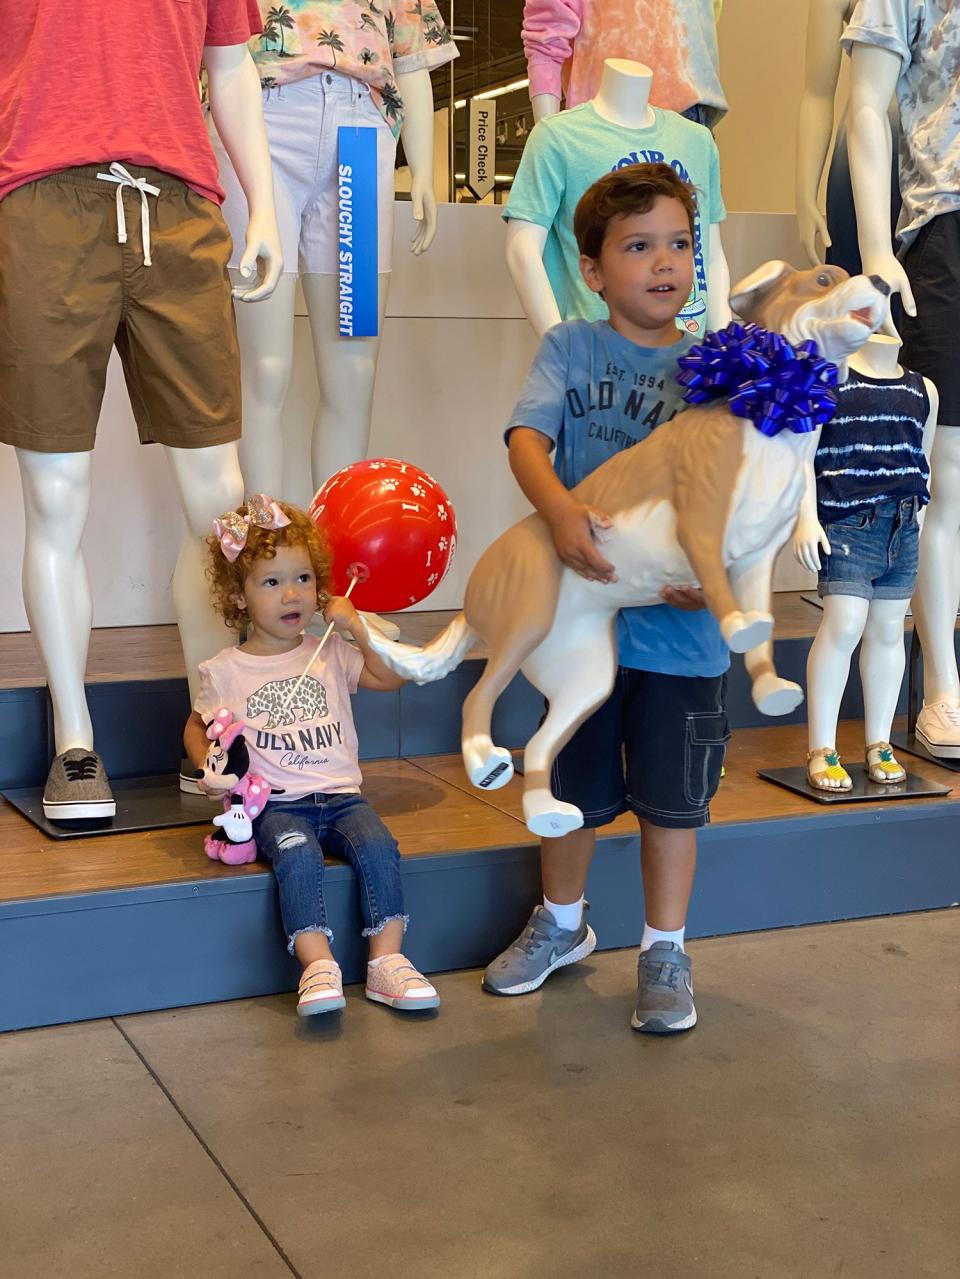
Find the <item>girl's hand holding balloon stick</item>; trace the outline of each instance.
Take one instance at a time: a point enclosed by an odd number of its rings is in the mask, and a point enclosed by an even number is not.
[[[331,597],[324,609],[324,617],[328,625],[319,643],[285,701],[284,710],[288,709],[293,704],[303,683],[334,629],[338,625],[345,629],[350,629],[356,640],[364,634],[362,626],[352,605],[344,606],[358,583],[368,580],[370,575],[367,567],[359,563],[351,563],[347,568],[346,572],[351,581],[342,597]]]

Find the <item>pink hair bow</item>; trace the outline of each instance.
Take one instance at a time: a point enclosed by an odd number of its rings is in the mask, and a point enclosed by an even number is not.
[[[282,511],[276,501],[263,494],[250,496],[246,503],[247,512],[244,516],[234,510],[213,521],[214,534],[218,538],[223,555],[230,562],[234,562],[245,547],[250,526],[274,530],[288,525],[291,521]]]

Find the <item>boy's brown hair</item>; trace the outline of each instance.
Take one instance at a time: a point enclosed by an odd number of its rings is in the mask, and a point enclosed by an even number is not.
[[[332,556],[325,539],[309,515],[298,507],[278,500],[277,505],[290,522],[277,530],[251,525],[248,529],[246,543],[235,560],[231,562],[223,554],[219,538],[213,533],[205,539],[209,554],[207,573],[210,580],[213,606],[229,628],[242,631],[247,622],[246,611],[239,601],[245,582],[256,560],[276,558],[277,548],[291,546],[303,547],[307,550],[317,582],[318,609],[324,606],[330,595]],[[240,516],[248,514],[245,504],[236,509]]]
[[[615,170],[595,182],[579,200],[574,217],[574,232],[580,254],[593,259],[599,258],[609,224],[615,217],[648,212],[659,197],[676,199],[687,213],[691,235],[695,234],[696,198],[694,186],[679,177],[672,167],[664,163],[638,163]]]

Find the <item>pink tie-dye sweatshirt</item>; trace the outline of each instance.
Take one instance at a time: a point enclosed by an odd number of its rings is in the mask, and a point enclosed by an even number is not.
[[[707,109],[706,122],[713,126],[728,109],[720,82],[716,22],[721,0],[525,0],[522,32],[532,96],[545,93],[564,97],[568,109],[594,97],[599,89],[604,60],[620,57],[645,63],[655,72],[650,99],[655,106],[681,112],[699,104]]]

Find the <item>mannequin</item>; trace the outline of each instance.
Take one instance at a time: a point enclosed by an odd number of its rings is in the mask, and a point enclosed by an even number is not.
[[[509,222],[507,238],[507,264],[526,315],[539,338],[555,324],[580,312],[568,309],[562,314],[544,259],[553,227],[524,218],[524,205],[512,195],[505,214]],[[636,149],[638,155],[645,141],[638,131],[651,129],[663,119],[674,120],[676,116],[655,112],[650,103],[650,94],[654,76],[650,68],[640,63],[617,59],[605,61],[599,92],[590,103],[577,108],[577,112],[592,111],[599,119],[624,129],[637,130]],[[711,329],[722,328],[729,320],[729,271],[724,254],[717,221],[712,218],[704,233],[709,245],[709,264],[706,271],[706,308],[700,323]],[[598,156],[595,177],[599,177],[609,168],[615,167],[621,158],[610,150],[609,155]],[[700,130],[691,124],[693,145],[701,144]],[[566,122],[575,120],[574,112],[566,112],[559,118]],[[722,204],[717,190],[715,197],[722,217]],[[553,128],[553,123],[545,122],[537,128]],[[699,332],[699,325],[692,322],[690,331]],[[521,196],[522,188],[515,183],[514,192]]]
[[[535,122],[559,112],[562,87],[568,109],[597,95],[605,59],[628,57],[651,64],[656,72],[653,105],[683,114],[713,129],[728,109],[720,83],[716,28],[722,0],[525,0],[522,32],[528,67],[531,101]]]
[[[113,816],[116,806],[93,744],[93,731],[83,683],[92,618],[91,596],[80,544],[90,499],[92,441],[71,443],[69,452],[19,446],[32,424],[0,418],[4,436],[15,445],[23,488],[26,525],[23,586],[27,614],[43,658],[52,702],[56,756],[44,796],[44,812],[60,821]],[[237,295],[245,304],[267,297],[276,285],[282,266],[256,72],[244,44],[222,44],[245,18],[238,5],[210,3],[194,15],[158,13],[155,32],[143,33],[144,14],[123,15],[113,30],[120,48],[111,52],[136,81],[160,74],[160,65],[138,66],[135,60],[156,57],[157,47],[173,46],[182,80],[170,87],[168,122],[184,103],[183,129],[204,132],[195,89],[201,51],[208,72],[211,106],[250,203],[249,225],[239,278],[250,282],[261,262],[262,279]],[[207,242],[196,244],[197,284],[215,297],[219,288],[228,291],[223,314],[229,316],[229,285],[209,243],[227,245],[214,187],[199,175],[211,157],[194,153],[189,131],[186,148],[198,173],[182,178],[152,169],[141,179],[138,156],[125,160],[126,179],[104,176],[115,184],[117,220],[109,232],[122,244],[127,279],[142,279],[159,309],[168,304],[164,290],[179,286],[167,273],[183,246],[171,247],[182,202],[200,214],[185,218],[185,237],[200,226]],[[201,542],[214,515],[243,499],[235,439],[239,431],[239,398],[234,397],[235,419],[217,422],[214,407],[201,403],[222,442],[200,447],[165,445],[188,528],[174,575],[174,596],[188,670],[223,646],[227,632],[213,618],[201,558]],[[123,127],[136,128],[135,112],[103,138],[96,131],[98,118],[117,119],[111,94],[128,91],[122,83],[106,84],[88,67],[86,97],[77,96],[79,124],[75,135],[63,136],[43,103],[44,86],[30,82],[38,97],[27,148],[39,138],[47,158],[63,162],[60,169],[47,165],[55,181],[77,182],[77,209],[116,156],[128,157],[133,146]],[[18,259],[13,239],[25,200],[39,208],[51,189],[40,180],[19,190],[24,179],[14,173],[0,201],[0,239],[5,271]],[[47,232],[42,235],[43,261],[20,260],[19,271],[35,270],[40,291],[44,264],[74,263],[73,270],[84,271],[80,222],[61,246]],[[42,48],[44,30],[63,20],[59,7],[40,0],[27,15],[11,57],[30,70],[31,34]],[[149,349],[122,326],[117,337],[129,382],[138,372],[131,358],[177,358],[155,334]],[[92,368],[88,403],[66,404],[67,422],[90,408],[95,426],[102,386]],[[176,156],[184,137],[170,138],[159,132],[144,143],[153,159]],[[74,312],[95,306],[97,280],[75,279]],[[133,403],[144,442],[153,438],[142,380]],[[159,364],[152,376],[177,413],[181,386],[164,382]],[[175,310],[172,296],[164,322],[173,330],[180,314],[195,341],[198,320]],[[232,338],[222,346],[224,400],[230,400]],[[80,346],[61,363],[66,377],[93,355]],[[57,298],[39,294],[36,310],[40,316],[56,312]],[[107,21],[92,5],[77,17],[81,26]],[[56,769],[63,785],[55,802],[50,787]],[[40,359],[54,359],[40,340]],[[112,332],[102,353],[104,374]],[[7,287],[19,287],[19,277],[10,274]],[[113,209],[114,187],[108,187],[108,209]],[[64,767],[68,751],[78,756]]]
[[[932,454],[931,502],[926,514],[914,611],[924,655],[924,707],[917,721],[917,736],[932,753],[951,758],[960,757],[960,679],[953,643],[960,592],[960,400],[957,393],[952,332],[960,319],[953,256],[942,250],[922,253],[932,234],[953,234],[960,211],[960,191],[950,178],[959,141],[951,123],[956,115],[957,84],[947,60],[954,55],[960,35],[960,9],[930,0],[924,23],[911,23],[912,8],[903,0],[877,7],[876,0],[859,0],[844,39],[851,52],[850,160],[864,270],[881,274],[903,301],[904,362],[934,380],[941,394],[940,424]],[[896,257],[884,211],[888,201],[890,140],[885,121],[886,102],[896,88],[902,113],[904,163],[901,169],[904,203],[899,225],[900,255]],[[914,286],[925,289],[920,304],[915,301]],[[942,278],[930,280],[924,271],[938,273]]]
[[[863,692],[868,773],[872,781],[897,784],[907,776],[889,748],[890,732],[902,681],[904,666],[903,626],[913,582],[902,587],[897,598],[865,598],[854,591],[825,594],[821,578],[824,614],[808,658],[808,780],[817,789],[843,791],[852,788],[852,781],[840,761],[834,744],[841,700],[847,682],[852,654],[861,639],[860,670]],[[858,404],[864,405],[864,420],[868,422],[877,398],[905,377],[899,362],[900,341],[877,333],[849,361],[850,377],[838,408],[836,421]],[[816,480],[810,463],[807,487],[793,542],[795,556],[807,570],[818,572],[823,568],[820,552],[840,554],[841,539],[857,537],[835,522],[827,533],[818,517]],[[929,463],[936,425],[938,398],[934,384],[923,378],[928,408],[922,434],[923,454]],[[902,468],[909,454],[887,445],[887,466]],[[843,466],[843,452],[830,447],[823,456],[825,469]],[[821,443],[853,438],[831,424],[824,431]],[[854,445],[847,445],[854,452],[847,465],[855,467],[860,458]],[[922,477],[916,476],[917,487],[925,489]],[[861,385],[857,375],[864,375],[870,381]],[[864,491],[865,505],[873,500]]]
[[[835,120],[835,101],[842,55],[841,37],[845,22],[851,17],[856,0],[811,0],[807,31],[804,90],[800,106],[797,140],[796,203],[801,242],[811,264],[825,261],[842,266],[852,275],[862,270],[856,236],[856,221],[849,171],[845,116],[839,123],[826,189],[826,214],[821,210],[820,197]],[[893,171],[891,181],[891,226],[895,226],[900,207],[899,188],[896,179],[896,147],[892,148]],[[899,136],[899,120],[895,97],[891,98],[889,116],[892,137]]]
[[[336,124],[350,122],[377,129],[379,164],[379,218],[378,333],[382,333],[388,291],[393,204],[392,188],[395,141],[392,130],[402,102],[403,117],[399,129],[412,178],[411,199],[415,227],[410,249],[416,256],[428,250],[436,234],[437,218],[433,181],[433,98],[429,70],[458,56],[433,2],[418,6],[420,13],[386,4],[390,25],[372,5],[360,41],[374,48],[353,49],[358,38],[347,16],[323,0],[299,7],[285,36],[284,62],[277,54],[268,4],[261,4],[268,30],[250,43],[264,85],[268,137],[275,159],[274,176],[284,242],[285,272],[271,301],[265,307],[237,312],[242,362],[244,426],[239,455],[247,490],[281,494],[285,470],[308,476],[312,494],[336,471],[366,456],[380,337],[341,337],[338,330],[338,283],[335,241],[329,253],[312,247],[307,229],[314,214],[308,201],[301,217],[289,209],[296,183],[325,182],[329,162],[329,191],[336,190]],[[309,458],[298,458],[292,469],[286,456],[281,417],[293,367],[294,313],[298,269],[308,312],[320,394]],[[228,196],[224,213],[234,233],[245,224],[245,213],[229,163],[213,135]],[[316,24],[331,30],[346,47],[331,64],[313,36]],[[354,104],[335,116],[332,104],[338,95]],[[309,109],[298,111],[298,94]]]

